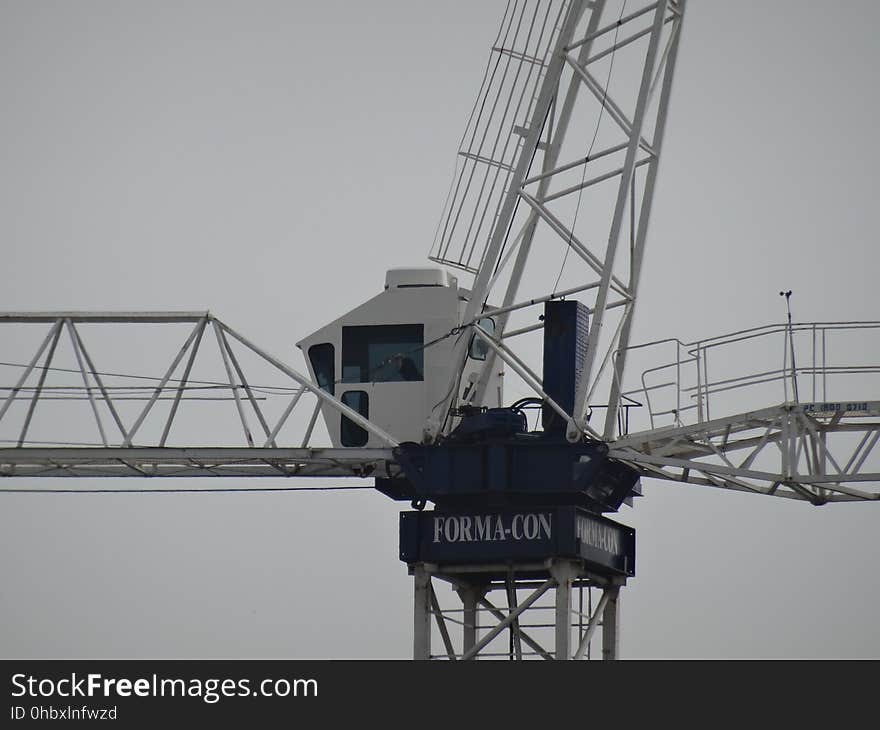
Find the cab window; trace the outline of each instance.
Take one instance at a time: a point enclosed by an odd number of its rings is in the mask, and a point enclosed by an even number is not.
[[[335,349],[333,345],[329,343],[324,343],[311,346],[308,351],[308,355],[318,386],[333,396],[335,389]]]
[[[471,339],[469,347],[469,357],[474,360],[485,361],[490,348],[485,339],[481,336],[479,332],[475,332]],[[489,334],[494,336],[495,328],[495,323],[493,319],[489,318],[482,318],[477,324]]]
[[[343,446],[352,447],[358,447],[365,446],[369,437],[368,431],[350,419],[346,415],[341,414],[340,437]],[[342,403],[354,410],[365,418],[369,419],[369,397],[365,391],[346,391],[341,398]]]
[[[424,381],[424,324],[402,324],[397,325],[382,325],[350,326],[342,328],[342,381],[348,383],[414,381]]]

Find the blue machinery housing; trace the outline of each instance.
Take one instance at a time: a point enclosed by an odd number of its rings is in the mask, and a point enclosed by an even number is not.
[[[608,447],[603,443],[570,444],[562,440],[535,434],[520,434],[505,438],[491,439],[481,443],[463,443],[447,442],[437,445],[403,444],[395,450],[396,459],[405,474],[405,479],[377,479],[377,488],[395,500],[433,501],[438,506],[454,509],[496,508],[513,505],[579,506],[594,512],[615,511],[635,494],[639,475],[630,467],[607,458]]]
[[[568,413],[573,413],[577,388],[580,382],[586,357],[589,328],[588,309],[577,300],[546,301],[544,315],[543,367],[543,390]],[[560,416],[545,404],[542,410],[542,423],[545,433],[563,436],[567,425]]]
[[[555,557],[578,558],[603,571],[621,575],[633,575],[635,541],[634,530],[599,516],[603,512],[613,512],[638,493],[639,474],[627,465],[608,458],[608,445],[600,441],[566,442],[564,421],[544,405],[542,409],[543,431],[528,433],[525,415],[514,408],[465,410],[460,426],[442,442],[434,444],[403,443],[394,452],[403,473],[402,478],[376,480],[376,488],[396,500],[410,500],[419,511],[431,500],[437,511],[401,513],[400,559],[412,562],[456,563],[537,560]],[[586,351],[589,311],[577,301],[555,301],[544,304],[544,391],[571,413]]]

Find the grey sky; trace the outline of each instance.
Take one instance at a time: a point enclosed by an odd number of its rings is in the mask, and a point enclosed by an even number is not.
[[[209,308],[256,342],[304,367],[292,343],[380,290],[387,267],[423,264],[452,172],[453,157],[504,4],[497,2],[304,4],[291,2],[0,2],[0,239],[5,263],[0,310]],[[634,341],[677,335],[684,340],[782,320],[781,288],[791,288],[797,320],[877,319],[876,174],[880,157],[876,133],[879,6],[870,2],[692,2],[688,7],[650,236]],[[0,653],[4,656],[407,657],[411,649],[411,582],[397,556],[397,504],[368,491],[354,493],[218,495],[0,495]],[[623,594],[622,650],[625,657],[878,657],[877,504],[813,507],[798,503],[645,480],[646,497],[620,516],[638,532],[638,575]]]

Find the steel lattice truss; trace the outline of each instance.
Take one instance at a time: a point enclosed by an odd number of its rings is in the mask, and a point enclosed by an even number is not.
[[[694,425],[634,434],[615,441],[610,455],[632,464],[646,476],[762,494],[803,499],[817,505],[832,501],[872,500],[880,497],[875,490],[880,482],[880,473],[865,468],[880,437],[880,401],[858,403],[859,411],[846,410],[846,404],[834,404],[841,409],[818,413],[810,411],[811,406],[785,404]],[[772,467],[759,467],[761,461],[771,461]]]
[[[16,338],[4,336],[2,368],[16,376],[0,402],[0,428],[5,436],[0,452],[0,476],[13,477],[263,477],[365,477],[398,475],[393,449],[396,440],[208,313],[88,313],[28,314],[0,314],[1,329],[37,328],[36,347],[19,359],[9,346]],[[614,439],[610,455],[628,463],[648,477],[805,500],[814,503],[878,499],[877,443],[880,439],[880,401],[830,400],[828,374],[843,382],[880,373],[880,365],[838,364],[804,361],[802,367],[769,371],[756,364],[754,373],[716,380],[707,365],[709,349],[781,336],[792,341],[796,332],[812,340],[853,331],[865,342],[865,332],[880,333],[880,323],[837,323],[830,325],[777,326],[684,346],[685,357],[645,371],[640,388],[625,392],[645,400],[654,427]],[[139,391],[134,404],[128,402],[130,386],[115,383],[139,376],[124,375],[100,369],[82,327],[92,327],[91,338],[118,349],[121,328],[160,324],[159,334],[174,325],[186,325],[184,344],[174,343],[171,359]],[[311,445],[320,402],[327,402],[384,437],[388,448],[329,448]],[[801,386],[822,397],[821,402],[787,403],[713,418],[704,417],[719,407],[719,394],[734,389],[737,402],[767,383],[786,391],[801,372]],[[225,445],[202,415],[198,427],[209,429],[211,446],[191,446],[185,430],[176,438],[176,424],[187,409],[200,413],[210,401],[201,394],[208,387],[230,423],[236,425],[232,440]],[[71,422],[39,442],[32,431],[60,424],[54,413],[77,404],[89,422]],[[222,380],[199,380],[194,375],[203,359],[213,363]],[[270,388],[258,382],[258,364],[283,377]],[[95,440],[89,445],[71,445],[71,432],[83,438],[90,428]],[[675,382],[647,378],[666,369],[677,374]],[[659,393],[673,389],[675,408],[667,408]],[[700,380],[694,387],[687,383],[688,366]],[[212,333],[215,347],[204,347],[205,333]],[[49,408],[48,425],[38,418]],[[671,425],[658,425],[663,416],[672,419]],[[67,350],[62,353],[62,335],[67,335]],[[133,355],[143,360],[145,350]],[[136,338],[146,348],[143,335]]]
[[[309,378],[274,358],[208,312],[128,313],[66,313],[2,313],[4,393],[0,401],[0,426],[4,444],[0,449],[0,476],[96,477],[101,476],[385,476],[395,439],[310,382]],[[321,402],[326,402],[387,441],[389,449],[339,449],[310,447]],[[171,360],[154,359],[155,376],[132,375],[154,350],[163,349]],[[103,359],[93,353],[93,345],[103,345],[106,353],[122,353],[122,368],[102,368]],[[215,428],[218,417],[234,427],[223,432]],[[210,443],[206,446],[192,445],[201,431]],[[20,342],[27,334],[36,348],[26,351]],[[80,419],[70,417],[78,404]],[[188,430],[182,421],[195,417]],[[262,384],[267,377],[273,378],[271,387]]]
[[[593,640],[600,632],[603,638],[602,658],[617,658],[618,595],[626,579],[611,579],[586,573],[575,564],[564,561],[548,561],[544,563],[520,566],[538,572],[550,572],[549,577],[543,580],[512,576],[508,565],[482,565],[479,571],[495,569],[496,575],[478,572],[472,565],[451,566],[443,570],[424,564],[414,568],[416,615],[416,658],[457,660],[486,659],[546,660],[565,659],[581,660],[590,659]],[[458,596],[460,608],[442,599],[437,590],[441,582],[448,582]],[[599,595],[594,605],[593,590]]]
[[[880,387],[880,322],[832,322],[770,325],[689,343],[669,339],[632,347],[630,355],[652,365],[641,373],[638,386],[625,390],[623,394],[642,405],[644,430],[614,440],[611,454],[636,466],[645,476],[805,500],[818,504],[833,501],[871,500],[880,498],[880,455],[875,448],[880,438],[880,403],[875,399]]]

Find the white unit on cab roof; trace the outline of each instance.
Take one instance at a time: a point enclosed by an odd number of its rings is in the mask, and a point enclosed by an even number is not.
[[[443,403],[452,380],[453,350],[458,337],[472,337],[468,332],[446,336],[460,325],[469,292],[459,287],[455,277],[440,268],[400,268],[387,271],[384,291],[297,343],[304,353],[311,376],[315,383],[400,441],[422,442],[424,427],[432,409]],[[477,338],[472,341],[462,375],[458,383],[458,405],[501,406],[503,369],[499,363],[491,374],[482,404],[473,402],[475,390],[473,385],[486,358],[487,346]],[[323,405],[322,412],[333,446],[359,447],[386,446],[379,439],[330,406]],[[481,323],[490,332],[495,324],[487,320]]]

